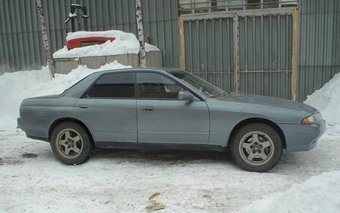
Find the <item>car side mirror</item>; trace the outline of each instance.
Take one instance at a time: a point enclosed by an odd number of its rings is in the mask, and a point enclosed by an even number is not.
[[[180,91],[178,94],[178,99],[181,100],[191,101],[195,98],[194,97],[190,92],[186,91]]]

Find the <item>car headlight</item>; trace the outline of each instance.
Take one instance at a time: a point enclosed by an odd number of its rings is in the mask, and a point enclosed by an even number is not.
[[[322,120],[322,117],[320,113],[316,113],[316,114],[310,116],[302,120],[301,123],[305,125],[315,124]]]

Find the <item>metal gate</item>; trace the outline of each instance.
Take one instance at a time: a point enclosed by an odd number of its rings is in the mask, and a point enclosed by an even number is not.
[[[294,8],[279,8],[275,9],[244,11],[237,11],[197,14],[182,15],[179,19],[180,37],[180,52],[181,68],[185,68],[188,71],[205,79],[224,90],[229,91],[263,95],[289,99],[294,99],[296,93],[295,88],[296,79],[295,75],[292,76],[292,59],[294,60],[293,49],[293,19],[292,15],[296,9]]]

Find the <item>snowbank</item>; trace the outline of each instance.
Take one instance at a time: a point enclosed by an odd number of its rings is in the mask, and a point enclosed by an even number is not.
[[[304,103],[308,104],[314,107],[319,110],[324,118],[331,127],[333,127],[332,130],[333,131],[340,133],[340,74],[337,74],[327,83],[320,89],[316,91],[311,95],[310,95]]]
[[[316,213],[320,212],[327,213],[331,213],[340,212],[340,171],[333,171],[335,172],[324,173],[321,175],[313,177],[305,182],[301,184],[292,185],[286,192],[278,193],[255,202],[241,210],[240,212],[248,213],[273,213],[271,212],[280,213],[286,213],[290,212],[295,213]]]
[[[82,57],[93,56],[119,55],[126,54],[137,54],[139,51],[139,42],[134,34],[116,30],[111,30],[109,31],[88,31],[90,32],[81,31],[68,34],[66,40],[74,39],[79,38],[83,38],[88,36],[105,37],[112,37],[117,38],[113,41],[108,41],[100,45],[95,45],[78,48],[73,49],[69,51],[66,46],[63,48],[55,52],[53,55],[54,58]],[[146,43],[146,52],[159,51],[158,47]]]
[[[44,67],[40,70],[28,71],[21,71],[13,73],[6,73],[0,77],[0,98],[1,102],[0,107],[2,123],[0,121],[0,130],[7,129],[12,129],[16,127],[16,120],[19,115],[19,108],[23,99],[30,97],[52,94],[59,94],[79,80],[94,72],[110,69],[126,68],[131,66],[123,66],[116,61],[109,64],[107,64],[95,70],[90,69],[85,66],[80,66],[68,74],[56,74],[54,79],[51,80],[48,68]]]

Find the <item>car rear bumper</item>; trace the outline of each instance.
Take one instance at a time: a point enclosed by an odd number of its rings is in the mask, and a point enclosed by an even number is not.
[[[42,136],[41,132],[34,129],[30,129],[28,126],[20,116],[18,119],[17,117],[17,128],[19,128],[25,132],[27,137],[32,139],[45,141],[48,142],[49,142],[49,138],[47,137]]]
[[[320,123],[310,125],[294,124],[281,124],[280,126],[284,133],[286,140],[286,148],[287,152],[307,151],[310,150],[314,149],[317,145],[318,140],[326,130],[326,122],[323,120],[319,122]]]
[[[18,118],[17,119],[17,128],[19,128],[24,131],[25,131],[24,124],[23,126],[22,118],[20,117]]]

